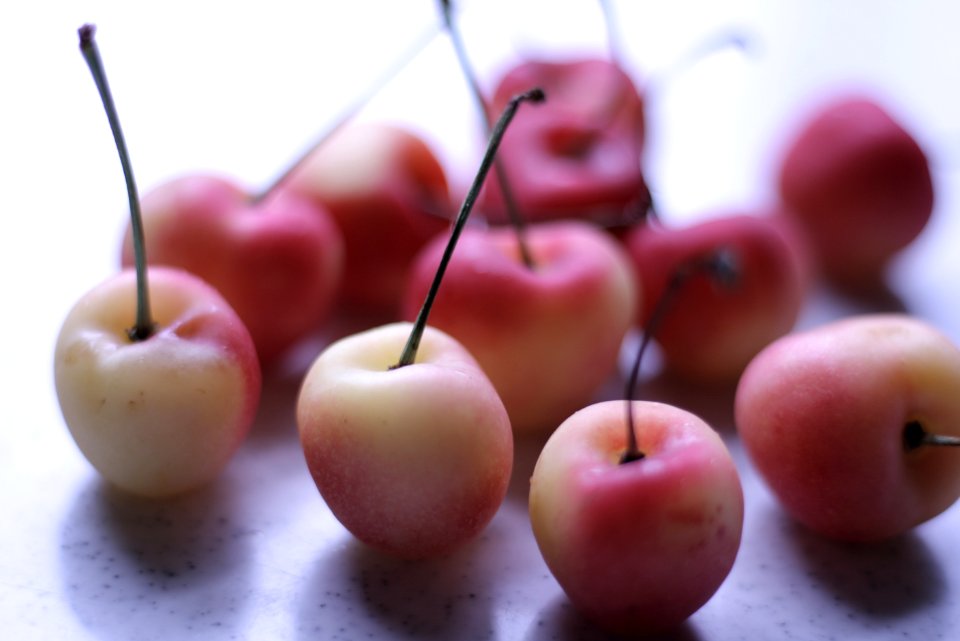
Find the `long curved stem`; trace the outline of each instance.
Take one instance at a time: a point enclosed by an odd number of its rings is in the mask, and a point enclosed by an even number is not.
[[[616,20],[611,0],[599,0],[601,11],[606,32],[609,60],[617,68],[627,73],[623,60],[623,49],[621,45],[620,32],[616,25]],[[614,119],[620,108],[621,98],[627,91],[626,87],[619,89],[615,78],[612,82],[615,90],[610,94],[610,98],[605,102],[606,108],[598,120],[600,122],[608,122]]]
[[[676,296],[692,276],[704,272],[721,287],[734,287],[739,277],[739,271],[736,256],[731,249],[722,248],[708,254],[699,256],[678,266],[664,290],[644,328],[642,339],[628,379],[625,395],[626,399],[626,414],[627,446],[620,459],[621,464],[642,459],[645,455],[639,448],[636,432],[633,410],[633,404],[642,358],[650,342],[659,329]]]
[[[439,0],[444,23],[463,73],[482,116],[486,136],[492,135],[493,119],[488,105],[467,54],[466,49],[452,16],[452,8],[450,0]],[[508,216],[516,234],[519,253],[522,261],[527,268],[534,268],[534,262],[526,240],[526,222],[520,211],[513,188],[502,162],[494,161],[494,171],[501,191]]]
[[[538,103],[546,99],[541,89],[533,89],[511,99],[495,126],[489,140],[488,146],[474,180],[464,200],[460,210],[452,226],[449,240],[441,259],[433,281],[422,306],[414,322],[410,335],[399,360],[391,369],[407,366],[413,363],[426,326],[427,320],[444,274],[458,240],[471,212],[484,181],[495,159],[496,153],[505,132],[521,103],[527,101]]]
[[[407,51],[394,60],[390,67],[380,76],[347,108],[285,169],[271,182],[250,199],[253,204],[259,203],[266,198],[302,166],[309,157],[343,127],[395,77],[431,43],[441,30],[441,25],[434,24],[417,38]]]
[[[663,94],[666,86],[684,72],[695,67],[698,63],[719,52],[729,49],[749,55],[757,49],[757,35],[746,30],[729,27],[712,34],[682,53],[665,67],[655,70],[648,76],[646,84],[646,93],[648,100],[656,100],[659,94]]]
[[[602,226],[617,228],[626,227],[642,221],[646,222],[657,218],[655,203],[648,184],[643,181],[640,191],[635,200],[618,216],[613,217],[609,222],[601,222]],[[615,68],[620,69],[624,74],[628,73],[624,60],[622,41],[612,0],[599,0],[606,36],[609,60]],[[601,103],[604,107],[595,118],[595,123],[608,124],[616,118],[621,110],[622,100],[630,89],[618,82],[615,77],[611,76],[612,89],[606,100]],[[641,158],[637,157],[637,162],[641,162]]]
[[[603,19],[606,32],[608,50],[611,61],[619,65],[622,58],[622,49],[619,30],[616,27],[616,20],[614,11],[612,5],[612,0],[599,0],[600,7],[603,15]]]
[[[78,29],[81,51],[93,76],[105,110],[119,155],[125,179],[129,202],[137,284],[137,304],[135,325],[126,332],[131,340],[138,341],[148,339],[154,331],[155,325],[151,314],[148,287],[147,264],[142,219],[138,194],[131,163],[115,106],[95,39],[95,26],[87,24]]]

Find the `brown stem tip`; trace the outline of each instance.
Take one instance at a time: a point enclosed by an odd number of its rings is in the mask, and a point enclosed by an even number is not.
[[[85,24],[78,29],[79,40],[81,48],[87,47],[92,43],[96,29],[95,25],[89,24]]]

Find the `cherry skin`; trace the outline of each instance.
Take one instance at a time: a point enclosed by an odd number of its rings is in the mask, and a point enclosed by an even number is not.
[[[303,161],[280,188],[308,198],[330,212],[343,235],[346,253],[341,300],[345,307],[359,314],[394,320],[399,314],[399,298],[413,257],[426,242],[448,230],[455,207],[451,199],[445,172],[435,153],[421,137],[406,129],[390,124],[358,123],[345,126]]]
[[[607,401],[587,406],[564,421],[549,438],[538,458],[530,483],[529,510],[533,532],[546,564],[575,607],[602,628],[619,635],[650,635],[674,629],[707,601],[725,580],[738,553],[743,523],[743,493],[735,465],[721,438],[709,425],[691,413],[666,404],[633,400],[644,353],[663,323],[676,292],[700,274],[722,285],[735,273],[728,249],[696,255],[676,267],[670,288],[655,302],[651,321],[645,325],[622,402]]]
[[[165,497],[196,489],[219,475],[245,437],[253,421],[260,397],[261,371],[249,332],[227,302],[210,285],[183,271],[151,267],[149,277],[156,327],[149,338],[134,341],[127,335],[136,307],[136,276],[132,270],[123,271],[84,295],[67,315],[57,339],[54,362],[55,384],[64,420],[82,453],[108,482],[127,492],[148,497]]]
[[[500,117],[477,174],[449,233],[444,259],[436,269],[432,283],[414,323],[390,324],[346,337],[327,347],[316,359],[303,382],[297,405],[297,423],[305,458],[320,493],[342,524],[357,538],[385,552],[402,557],[422,558],[446,554],[476,536],[495,514],[506,493],[513,461],[513,437],[507,412],[488,378],[468,351],[452,337],[426,324],[448,263],[489,170],[506,127],[522,102],[543,100],[542,92],[532,91],[516,97]]]
[[[743,521],[743,494],[736,467],[718,434],[699,418],[679,408],[652,402],[633,401],[633,413],[637,418],[637,437],[644,455],[641,459],[620,463],[626,444],[623,401],[609,401],[588,406],[569,417],[551,436],[538,458],[531,480],[529,508],[532,528],[545,562],[575,608],[600,627],[618,635],[647,635],[674,629],[710,599],[726,578],[738,553]]]
[[[135,268],[121,272],[90,291],[71,309],[60,330],[54,352],[54,379],[59,403],[67,426],[82,452],[107,481],[128,492],[151,497],[168,496],[191,490],[212,480],[222,470],[249,430],[259,401],[262,374],[250,334],[233,309],[212,286],[183,271],[147,267],[139,200],[129,157],[91,25],[79,28],[80,48],[98,88],[116,144],[127,188],[136,257]]]
[[[836,98],[810,116],[787,146],[779,168],[778,187],[785,208],[808,237],[819,267],[824,276],[844,288],[858,290],[873,288],[880,282],[891,259],[914,240],[925,227],[932,213],[934,202],[933,183],[926,154],[914,138],[884,107],[868,97],[854,95]]]
[[[327,212],[304,198],[285,193],[269,193],[261,200],[253,200],[247,191],[226,178],[212,175],[189,175],[162,184],[143,196],[142,207],[148,260],[152,264],[176,267],[189,271],[216,287],[242,318],[252,336],[262,363],[272,363],[298,342],[318,331],[330,316],[341,285],[344,258],[343,237]],[[132,237],[128,226],[120,258],[124,267],[134,264]]]
[[[851,317],[780,338],[760,353],[743,373],[735,397],[736,426],[750,459],[783,508],[800,523],[825,536],[848,541],[875,541],[897,536],[944,511],[960,496],[960,467],[956,450],[925,443],[925,436],[951,437],[960,445],[960,351],[947,337],[924,321],[897,313]]]
[[[492,109],[498,109],[508,97],[525,88],[539,85],[550,99],[541,108],[519,114],[504,140],[499,157],[508,176],[518,208],[530,223],[559,218],[585,218],[605,225],[616,226],[630,223],[646,214],[650,199],[641,168],[644,127],[643,102],[630,77],[617,65],[605,60],[588,58],[562,61],[526,61],[509,70],[499,82],[491,100]],[[496,224],[507,222],[507,216],[502,192],[496,181],[491,181],[484,190],[480,206],[488,220]]]
[[[322,498],[345,528],[364,543],[391,555],[410,559],[442,556],[472,540],[494,516],[506,494],[513,463],[513,441],[506,409],[475,360],[456,340],[428,326],[414,364],[392,369],[412,328],[410,324],[391,324],[349,336],[328,346],[306,373],[297,404],[297,424],[306,462]]]
[[[718,287],[706,277],[693,278],[676,296],[668,319],[659,330],[655,339],[660,346],[667,370],[685,379],[706,382],[735,381],[752,357],[770,342],[791,330],[796,322],[808,289],[809,263],[805,248],[789,221],[770,212],[759,214],[719,214],[699,223],[680,228],[639,225],[629,230],[623,239],[634,266],[642,297],[637,323],[641,327],[647,324],[658,300],[663,296],[678,266],[697,256],[721,248],[729,248],[738,262],[736,282],[729,287]]]
[[[629,260],[617,242],[603,231],[584,222],[560,221],[529,226],[525,238],[535,265],[531,269],[522,262],[513,228],[466,229],[450,262],[431,314],[431,324],[457,338],[475,356],[502,398],[516,432],[550,431],[572,412],[591,402],[599,389],[615,372],[622,342],[636,314],[637,293]],[[441,259],[443,245],[435,240],[419,254],[407,285],[403,318],[413,319]]]

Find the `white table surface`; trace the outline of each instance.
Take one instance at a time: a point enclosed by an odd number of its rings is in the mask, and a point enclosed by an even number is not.
[[[61,320],[76,299],[115,270],[127,203],[116,153],[90,77],[77,49],[76,27],[94,21],[142,191],[185,170],[225,172],[253,185],[265,184],[436,19],[433,1],[363,2],[188,3],[55,2],[5,3],[1,9],[0,164],[5,231],[0,237],[4,305],[0,349],[0,636],[4,639],[580,639],[600,636],[574,614],[537,553],[526,515],[526,484],[541,442],[520,440],[511,492],[482,538],[446,559],[416,563],[386,559],[353,541],[326,509],[303,464],[293,419],[298,373],[269,377],[254,432],[220,480],[198,493],[168,503],[150,503],[121,496],[105,487],[76,449],[60,417],[52,383],[52,348]],[[664,216],[672,222],[698,219],[720,209],[757,207],[770,197],[773,151],[799,109],[822,90],[851,83],[872,87],[915,133],[932,157],[937,199],[934,218],[924,234],[894,265],[888,281],[898,302],[960,341],[958,179],[960,108],[958,10],[951,2],[626,2],[614,2],[628,63],[639,78],[653,76],[647,168]],[[960,626],[959,506],[900,539],[872,547],[841,546],[809,534],[785,518],[742,455],[732,424],[732,388],[692,390],[651,382],[643,393],[698,411],[724,435],[739,464],[746,492],[746,519],[741,554],[722,589],[674,636],[688,640],[781,639],[951,639]],[[467,180],[479,158],[475,113],[446,39],[439,37],[358,116],[409,122],[437,146],[455,181]],[[463,2],[463,30],[484,77],[521,50],[542,47],[603,51],[603,27],[593,1],[517,2]],[[752,33],[753,56],[726,51],[684,71],[660,74],[699,43],[728,27]],[[816,291],[799,325],[882,307]]]

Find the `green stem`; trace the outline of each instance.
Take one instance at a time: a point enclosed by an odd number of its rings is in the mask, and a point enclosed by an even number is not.
[[[622,47],[620,43],[619,32],[616,28],[616,20],[613,8],[611,4],[611,0],[599,0],[600,7],[603,15],[603,19],[607,37],[608,50],[611,61],[622,67],[619,63],[622,58]]]
[[[414,363],[419,345],[427,323],[427,319],[438,291],[442,279],[459,237],[472,210],[480,190],[491,167],[503,136],[521,103],[527,101],[538,103],[546,99],[541,89],[533,89],[511,99],[494,127],[485,153],[475,178],[464,200],[460,210],[452,226],[451,234],[424,302],[415,320],[409,337],[398,362],[391,369],[407,366]]]
[[[346,109],[338,116],[336,120],[285,169],[268,185],[250,198],[252,205],[262,201],[288,180],[290,176],[296,172],[316,150],[323,146],[329,139],[341,129],[372,99],[431,43],[441,29],[440,24],[434,24],[419,37],[402,55],[395,59],[392,65],[361,95]]]
[[[489,106],[484,96],[476,75],[466,53],[466,49],[452,16],[452,4],[450,0],[439,0],[444,23],[463,73],[475,101],[482,116],[485,133],[488,137],[492,134],[493,120]],[[531,269],[535,266],[526,239],[526,222],[520,211],[513,188],[502,162],[495,161],[494,170],[511,224],[515,231],[520,256],[524,265]]]
[[[134,341],[145,340],[153,334],[155,326],[150,309],[147,276],[147,264],[142,219],[138,194],[126,145],[95,38],[95,26],[87,24],[79,28],[80,49],[96,83],[113,135],[120,159],[125,179],[129,202],[137,284],[137,304],[135,325],[127,331],[129,338]]]
[[[614,229],[627,227],[656,218],[656,208],[648,185],[644,182],[636,200],[621,212],[607,219],[596,221],[600,226]],[[623,73],[627,75],[627,69],[623,62],[623,48],[612,0],[599,0],[606,36],[609,61]],[[612,86],[607,99],[600,104],[602,108],[593,118],[598,125],[609,125],[621,111],[624,99],[630,90],[629,86],[619,85],[616,78],[611,78]],[[637,163],[641,162],[641,158],[637,157]]]
[[[749,56],[757,50],[756,35],[744,30],[730,27],[717,32],[702,40],[695,46],[682,53],[665,67],[655,71],[647,78],[645,92],[648,101],[656,99],[658,93],[663,94],[665,85],[687,70],[695,68],[697,64],[715,54],[730,48]]]
[[[676,296],[689,279],[699,273],[705,273],[720,286],[730,288],[736,286],[739,276],[738,260],[735,253],[731,249],[723,248],[707,254],[698,256],[680,265],[673,274],[644,328],[642,339],[628,379],[626,390],[626,412],[627,446],[620,460],[621,464],[642,459],[646,455],[639,449],[633,412],[633,404],[642,358],[651,340],[657,333]]]

